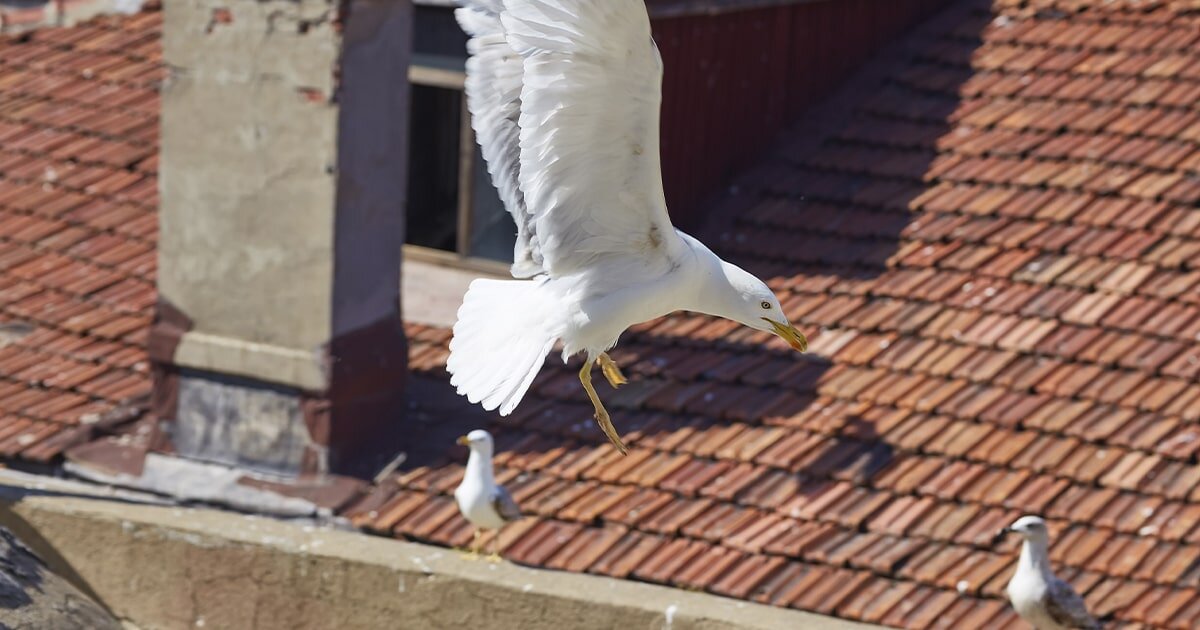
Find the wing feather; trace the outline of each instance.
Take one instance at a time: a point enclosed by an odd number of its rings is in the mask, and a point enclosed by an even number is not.
[[[526,207],[519,176],[520,163],[519,128],[523,66],[523,59],[508,45],[500,18],[503,8],[500,0],[471,0],[455,12],[459,24],[471,38],[468,43],[467,77],[465,87],[473,129],[488,167],[488,171],[503,203],[513,217],[517,227],[512,276],[519,278],[529,278],[542,272],[542,263],[533,231],[533,221]]]
[[[504,173],[503,182],[509,184],[515,174],[520,196],[505,194],[505,202],[523,232],[530,262],[552,277],[585,273],[618,260],[624,269],[636,268],[644,273],[664,272],[674,266],[683,245],[670,223],[663,195],[659,155],[659,122],[663,65],[651,37],[649,20],[642,0],[501,0],[497,15],[494,1],[468,0],[469,9],[497,17],[508,47],[505,53],[505,77],[511,77],[509,51],[522,58],[520,95],[512,97],[512,82],[502,82],[503,97],[485,98],[479,95],[497,61],[485,61],[483,44],[474,44],[469,74],[478,73],[472,105],[483,144],[504,141],[506,150],[488,150],[489,168]],[[516,123],[518,165],[512,168],[512,113],[512,106],[520,108]],[[500,49],[490,38],[488,46]]]
[[[1084,602],[1068,583],[1056,578],[1049,582],[1043,599],[1043,603],[1048,615],[1057,623],[1067,628],[1090,630],[1098,627],[1097,623],[1088,612]]]
[[[502,486],[498,485],[492,495],[492,504],[497,513],[506,521],[514,521],[520,519],[522,515],[519,507],[508,491]]]

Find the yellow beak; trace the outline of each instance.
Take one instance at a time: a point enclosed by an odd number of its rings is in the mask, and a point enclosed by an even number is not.
[[[775,333],[789,344],[794,349],[800,352],[805,352],[808,348],[808,342],[805,335],[792,326],[780,323],[765,317],[763,317],[773,328]]]
[[[469,440],[468,436],[464,435],[457,438],[456,441],[457,444],[466,446],[469,445]]]

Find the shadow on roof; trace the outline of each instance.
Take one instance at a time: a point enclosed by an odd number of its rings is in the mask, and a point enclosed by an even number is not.
[[[902,235],[917,219],[909,205],[926,191],[928,174],[937,168],[935,147],[950,133],[960,102],[940,96],[971,78],[969,59],[980,39],[962,37],[940,50],[939,72],[916,73],[910,63],[891,68],[877,63],[809,114],[756,166],[741,176],[703,234],[719,253],[767,280],[780,295],[792,321],[817,320],[823,326],[837,327],[837,313],[815,318],[797,289],[854,296],[888,272],[900,252]],[[818,389],[833,365],[826,357],[763,351],[767,336],[718,319],[675,315],[627,333],[613,354],[632,381],[618,392],[601,386],[601,395],[622,432],[633,446],[711,456],[722,445],[702,442],[705,436],[720,440],[718,428],[737,425],[789,427],[789,419],[823,412]],[[552,356],[514,417],[500,420],[454,395],[442,373],[415,378],[410,389],[417,412],[411,420],[414,448],[403,468],[440,465],[466,456],[452,438],[472,428],[488,425],[497,436],[497,454],[512,453],[522,461],[566,448],[590,450],[603,443],[576,377],[577,363],[564,367]],[[840,443],[797,471],[818,478],[848,478],[861,481],[890,464],[893,447],[879,441],[872,419],[839,409],[835,436]],[[919,98],[911,97],[913,81],[937,81],[938,92]],[[814,329],[806,327],[818,342],[825,333]],[[880,161],[869,161],[876,150]]]

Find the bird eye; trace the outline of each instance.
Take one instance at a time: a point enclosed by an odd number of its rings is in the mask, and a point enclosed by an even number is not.
[[[762,301],[761,304],[762,309],[766,310],[770,310],[772,307],[771,303],[767,301]]]

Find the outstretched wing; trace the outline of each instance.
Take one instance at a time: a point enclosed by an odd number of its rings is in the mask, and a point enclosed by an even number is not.
[[[643,0],[466,0],[468,8],[460,10],[460,21],[475,37],[468,69],[469,104],[494,177],[519,227],[516,273],[534,265],[552,277],[583,273],[618,260],[624,268],[649,273],[666,271],[684,247],[670,223],[663,196],[659,155],[659,122],[662,64],[650,34],[649,21]],[[511,51],[521,58],[520,93],[514,97]],[[466,12],[491,19],[491,32],[467,19]],[[498,44],[494,29],[497,16],[507,47]],[[514,106],[520,109],[515,131],[511,120]]]
[[[500,0],[464,0],[465,7],[456,10],[456,17],[464,31],[470,35],[465,90],[472,119],[472,125],[493,182],[504,205],[513,216],[518,231],[514,252],[514,263],[511,270],[514,277],[527,278],[542,273],[542,262],[535,236],[531,231],[533,225],[519,182],[520,157],[519,136],[523,59],[508,45],[500,18],[503,7]]]
[[[1082,599],[1072,588],[1069,584],[1060,579],[1055,578],[1049,581],[1042,601],[1048,614],[1054,621],[1064,627],[1078,629],[1091,630],[1099,627],[1096,621],[1090,616]]]
[[[502,486],[497,485],[491,496],[493,507],[503,520],[508,521],[514,521],[521,518],[522,514],[519,507],[508,491]]]

